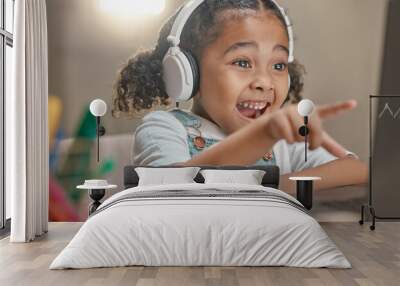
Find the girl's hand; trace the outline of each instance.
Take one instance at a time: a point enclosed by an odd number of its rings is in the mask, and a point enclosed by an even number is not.
[[[343,156],[344,148],[331,138],[323,129],[322,124],[322,120],[339,115],[342,112],[354,109],[358,103],[354,100],[350,100],[344,102],[321,106],[317,106],[313,113],[309,117],[308,127],[310,131],[309,136],[309,148],[312,150],[322,146],[335,153],[334,155],[338,157],[337,155]],[[272,140],[277,141],[284,139],[290,144],[297,142],[303,142],[304,138],[299,133],[299,129],[304,123],[304,119],[299,114],[297,110],[297,104],[291,105],[261,117],[266,120],[265,129]]]
[[[322,145],[325,149],[333,155],[339,158],[345,158],[347,154],[347,150],[333,138],[325,131],[323,131],[322,137],[323,135]],[[350,100],[337,104],[337,107],[341,110],[336,112],[351,110],[357,107],[357,101],[353,100]]]

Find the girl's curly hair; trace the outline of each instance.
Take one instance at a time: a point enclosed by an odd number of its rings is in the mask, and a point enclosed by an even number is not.
[[[118,118],[122,114],[130,118],[140,116],[149,111],[161,106],[170,107],[172,103],[165,90],[165,86],[163,80],[162,60],[171,45],[166,41],[179,10],[168,19],[159,32],[159,37],[156,46],[152,49],[144,51],[140,51],[131,58],[127,62],[118,73],[113,88],[113,106],[112,113],[113,117]],[[249,11],[269,10],[277,16],[284,26],[286,26],[285,21],[276,5],[271,0],[205,0],[188,20],[182,33],[180,47],[185,50],[191,53],[195,58],[199,59],[205,47],[218,38],[220,32],[220,23],[229,19],[235,19],[248,15]],[[304,68],[296,61],[288,65],[291,78],[291,84],[288,97],[285,101],[296,102],[301,98],[300,94],[303,88],[303,78]],[[226,11],[231,13],[227,13],[221,14]]]
[[[284,103],[288,102],[293,104],[296,103],[300,102],[302,99],[302,94],[304,86],[304,75],[306,72],[305,67],[300,63],[296,60],[295,60],[291,63],[289,63],[289,74],[291,81],[290,87],[289,89],[287,98],[286,98]]]

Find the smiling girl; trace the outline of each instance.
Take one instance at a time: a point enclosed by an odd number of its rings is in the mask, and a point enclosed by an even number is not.
[[[295,186],[288,180],[288,176],[319,176],[324,179],[315,183],[315,189],[362,183],[367,181],[367,166],[338,144],[323,131],[321,120],[355,108],[355,102],[351,101],[325,106],[318,106],[309,121],[310,141],[307,163],[304,160],[304,138],[297,133],[303,122],[296,105],[283,105],[288,100],[289,82],[289,35],[284,17],[272,0],[205,0],[190,17],[182,32],[180,48],[192,54],[199,67],[200,79],[191,111],[176,108],[168,111],[154,111],[146,115],[135,133],[134,164],[139,165],[192,165],[279,165],[281,173],[280,189],[291,192]],[[149,51],[142,52],[131,58],[120,72],[115,85],[113,114],[116,118],[121,114],[134,115],[153,110],[160,105],[169,106],[173,103],[166,93],[163,75],[162,61],[170,46],[167,39],[176,15],[167,21],[161,30],[156,47]]]

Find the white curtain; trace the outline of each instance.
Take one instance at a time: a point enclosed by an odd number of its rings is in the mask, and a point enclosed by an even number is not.
[[[6,187],[11,189],[11,242],[28,242],[48,231],[48,133],[48,67],[46,5],[45,0],[15,0],[14,38],[14,56],[13,89],[11,96],[6,98]]]

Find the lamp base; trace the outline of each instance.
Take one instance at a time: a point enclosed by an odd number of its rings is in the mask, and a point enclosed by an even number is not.
[[[304,206],[306,209],[310,210],[312,209],[313,201],[313,181],[297,181],[297,188],[296,192],[297,200],[301,202]]]
[[[296,196],[298,201],[302,203],[304,207],[308,210],[311,210],[313,205],[313,181],[317,180],[321,180],[321,178],[319,177],[290,177],[289,179],[293,181],[296,181]]]
[[[105,189],[90,189],[89,192],[89,196],[93,201],[89,206],[88,212],[89,216],[97,210],[97,209],[101,204],[100,200],[104,197],[105,193]]]

